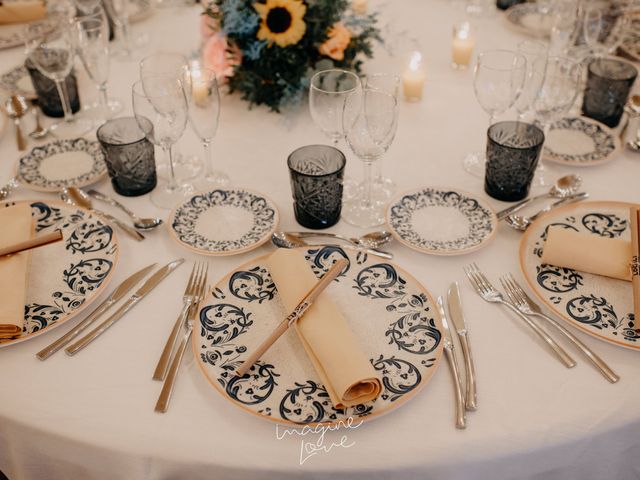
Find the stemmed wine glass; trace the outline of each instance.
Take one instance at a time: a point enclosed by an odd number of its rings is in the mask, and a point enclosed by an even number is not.
[[[569,58],[556,56],[550,56],[546,61],[538,60],[534,62],[533,69],[535,74],[543,78],[541,85],[533,102],[533,108],[536,114],[536,118],[543,128],[546,144],[552,123],[567,114],[573,105],[578,94],[581,74],[580,65]],[[536,171],[537,176],[543,173]],[[538,182],[545,184],[544,179]]]
[[[346,99],[343,111],[342,124],[346,142],[354,154],[363,161],[364,169],[363,195],[344,204],[342,212],[342,218],[349,223],[364,228],[372,227],[384,223],[384,215],[383,206],[372,199],[372,165],[381,158],[391,145],[396,133],[398,117],[398,102],[394,96],[379,90],[365,88],[353,92]]]
[[[132,88],[132,99],[134,114],[140,128],[144,133],[148,140],[162,148],[168,160],[170,173],[168,182],[155,189],[151,194],[151,201],[160,208],[171,208],[178,204],[189,196],[191,189],[187,186],[179,185],[174,174],[173,163],[172,147],[182,136],[186,127],[187,119],[187,103],[182,85],[179,81],[165,77],[159,77],[148,83],[146,90],[140,81],[135,82]]]
[[[75,117],[72,112],[65,80],[72,70],[75,53],[75,45],[72,29],[66,18],[60,18],[56,27],[51,29],[40,24],[31,24],[26,27],[25,33],[27,54],[38,70],[45,76],[53,80],[62,104],[64,115],[64,120],[54,124],[49,128],[52,133],[61,138],[79,137],[90,131],[92,127],[92,123],[86,119]]]
[[[192,128],[203,144],[205,159],[205,176],[195,185],[200,189],[205,190],[212,186],[223,186],[230,182],[227,174],[213,169],[213,158],[211,144],[217,132],[220,112],[220,100],[218,84],[216,75],[212,70],[204,68],[200,69],[194,68],[191,72],[191,93],[188,98],[189,120]]]
[[[191,98],[191,77],[188,60],[185,56],[177,53],[169,52],[160,52],[144,58],[139,64],[140,78],[145,91],[159,77],[171,78],[180,82],[182,86],[187,99]],[[197,177],[201,170],[201,164],[200,159],[196,156],[185,156],[181,154],[176,147],[174,150],[174,171],[177,177],[181,181],[191,180]],[[158,165],[158,174],[165,177],[168,165],[162,163]]]
[[[526,58],[521,54],[507,50],[493,50],[480,53],[474,70],[474,92],[479,104],[489,116],[489,125],[493,125],[495,116],[503,113],[513,106],[521,93],[526,73]],[[463,162],[464,169],[473,175],[479,177],[483,177],[485,159],[483,153],[475,152],[466,156]]]
[[[618,48],[626,36],[628,27],[631,20],[631,15],[627,14],[623,11],[615,12],[611,12],[607,16],[600,5],[588,5],[585,9],[584,13],[583,24],[584,39],[586,43],[594,53],[597,58],[613,52]],[[616,17],[614,13],[618,14]]]
[[[117,31],[116,36],[119,48],[115,49],[114,53],[118,56],[128,59],[134,58],[136,52],[134,47],[143,47],[148,41],[148,36],[144,34],[140,35],[134,37],[131,33],[129,16],[131,11],[130,4],[130,0],[103,0],[105,8]]]
[[[335,147],[344,136],[342,128],[342,116],[345,100],[350,94],[362,89],[360,78],[352,72],[339,69],[330,69],[316,72],[310,80],[309,99],[309,108],[313,121],[332,142]],[[343,184],[343,195],[345,199],[353,198],[358,190],[358,183],[350,179],[344,179]]]
[[[398,100],[400,87],[400,79],[398,75],[383,73],[374,73],[365,75],[363,81],[364,87],[382,91],[393,96]],[[375,163],[374,167],[375,171],[372,189],[372,196],[375,201],[386,203],[392,197],[396,190],[396,185],[394,181],[387,177],[383,176],[382,171],[382,159]]]
[[[122,109],[122,103],[116,100],[109,100],[107,92],[107,85],[109,74],[109,32],[108,21],[104,10],[99,6],[91,13],[77,17],[74,22],[77,36],[77,50],[82,63],[88,75],[96,85],[99,92],[99,100],[93,104],[83,109],[102,122],[111,118]]]

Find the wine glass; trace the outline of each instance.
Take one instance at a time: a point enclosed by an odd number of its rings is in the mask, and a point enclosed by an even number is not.
[[[542,125],[546,143],[547,142],[551,124],[568,113],[574,103],[579,91],[581,71],[579,64],[568,58],[557,56],[550,56],[546,61],[538,60],[534,63],[533,68],[535,74],[542,77],[542,82],[537,94],[534,99],[533,106],[537,121]],[[548,184],[543,178],[537,180],[537,184]],[[544,171],[536,170],[536,175],[544,177]]]
[[[533,101],[539,90],[544,77],[533,69],[534,64],[539,61],[546,65],[546,59],[548,55],[548,47],[543,42],[532,40],[526,40],[519,43],[517,49],[518,53],[524,56],[526,60],[526,70],[522,90],[515,103],[515,108],[518,113],[518,120],[523,121],[526,116],[532,112],[533,106]]]
[[[142,35],[132,36],[130,26],[130,22],[129,18],[131,9],[130,0],[103,0],[104,6],[116,29],[116,37],[118,44],[114,51],[115,55],[128,59],[134,58],[136,53],[136,47],[141,47],[148,43],[148,36],[143,34]]]
[[[345,203],[342,213],[342,218],[349,223],[360,227],[367,228],[384,224],[384,213],[383,206],[372,199],[372,165],[381,158],[388,149],[393,141],[396,132],[398,119],[398,105],[397,98],[383,91],[369,88],[354,91],[347,98],[344,105],[342,123],[346,142],[354,154],[363,161],[364,171],[363,187],[361,196]]]
[[[220,108],[220,98],[216,74],[210,69],[200,69],[194,67],[191,71],[191,92],[188,98],[189,120],[192,128],[203,144],[205,161],[205,175],[195,184],[199,189],[206,190],[213,186],[223,186],[230,182],[227,174],[213,169],[213,158],[211,144],[216,134],[219,122]]]
[[[160,52],[144,58],[139,64],[140,76],[143,87],[147,93],[152,93],[147,91],[157,77],[172,78],[181,83],[185,94],[185,98],[189,99],[191,96],[191,77],[188,60],[185,56],[177,53],[169,52]],[[200,173],[202,169],[202,163],[197,156],[185,156],[180,154],[177,147],[174,150],[174,168],[176,176],[181,180],[191,180],[197,177]],[[158,165],[158,174],[165,177],[169,165],[162,163]]]
[[[188,197],[192,191],[190,187],[178,184],[173,167],[172,147],[183,135],[187,121],[187,103],[181,83],[175,79],[171,80],[166,78],[162,79],[158,77],[149,86],[148,91],[152,91],[152,94],[146,93],[141,81],[135,82],[132,88],[132,99],[134,114],[140,128],[152,143],[161,147],[168,160],[170,174],[168,182],[151,192],[151,201],[160,208],[172,208]]]
[[[75,50],[74,38],[71,27],[66,18],[60,17],[56,27],[52,29],[41,24],[31,23],[25,28],[26,47],[28,56],[40,72],[54,82],[63,107],[64,120],[54,124],[50,127],[50,131],[59,138],[69,138],[82,136],[92,129],[92,123],[86,119],[78,118],[73,115],[65,82],[66,77],[70,74],[73,65]]]
[[[600,5],[588,5],[585,9],[584,13],[583,24],[584,39],[586,43],[594,53],[597,58],[613,52],[620,46],[626,35],[631,19],[631,15],[625,14],[624,10],[616,11],[604,11]]]
[[[580,31],[579,15],[579,3],[575,0],[564,0],[557,1],[552,10],[552,25],[550,37],[550,53],[554,55],[565,55],[575,44]]]
[[[493,125],[495,116],[503,113],[513,106],[519,96],[522,89],[526,73],[526,58],[521,54],[507,50],[492,50],[479,53],[474,70],[474,90],[476,98],[481,107],[489,116],[489,125]],[[485,160],[484,153],[475,152],[466,156],[463,162],[464,169],[473,175],[479,177],[483,177]]]
[[[393,95],[396,100],[399,98],[400,84],[400,79],[398,75],[383,73],[374,73],[365,75],[363,81],[364,87],[382,91],[390,95]],[[392,197],[396,190],[396,184],[389,178],[382,175],[382,160],[380,160],[373,165],[375,170],[372,188],[372,196],[375,201],[386,203]]]
[[[108,21],[104,11],[99,5],[93,12],[77,17],[74,23],[77,35],[77,50],[82,63],[90,79],[95,83],[99,93],[99,100],[83,109],[102,122],[111,118],[122,109],[122,103],[116,100],[109,100],[107,92],[107,85],[109,74],[109,32]]]

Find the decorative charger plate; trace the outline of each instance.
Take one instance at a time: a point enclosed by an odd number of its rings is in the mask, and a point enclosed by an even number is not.
[[[250,370],[247,378],[234,376],[235,370],[286,315],[275,286],[265,266],[266,255],[255,259],[230,272],[213,289],[199,313],[199,324],[194,328],[193,345],[196,360],[205,376],[222,396],[249,413],[280,423],[307,424],[334,424],[352,417],[364,421],[381,415],[401,406],[429,381],[441,358],[443,345],[441,321],[429,292],[407,273],[392,263],[369,259],[366,254],[351,252],[335,246],[316,246],[300,248],[314,273],[320,278],[339,258],[347,258],[350,264],[325,292],[342,312],[382,381],[382,394],[373,401],[343,410],[336,410],[294,331],[286,332]]]
[[[59,202],[32,201],[18,203],[30,203],[37,233],[45,233],[60,229],[63,233],[63,241],[31,251],[29,278],[26,295],[24,328],[21,336],[15,339],[0,341],[0,348],[30,339],[63,323],[74,317],[95,300],[106,287],[115,269],[119,255],[119,246],[117,238],[111,227],[103,222],[100,218],[86,210]],[[0,208],[16,205],[16,202],[2,202]]]
[[[213,256],[224,256],[247,252],[267,242],[278,226],[279,216],[277,208],[273,201],[257,192],[241,188],[224,188],[196,194],[185,203],[176,208],[170,215],[169,229],[173,237],[183,246],[198,253]]]
[[[99,142],[80,138],[68,140],[59,140],[33,148],[30,152],[19,160],[17,175],[20,182],[29,188],[39,191],[56,192],[68,187],[82,187],[100,181],[107,173],[107,169]]]
[[[532,36],[542,38],[549,37],[552,28],[553,16],[547,13],[542,12],[536,3],[520,3],[508,8],[505,12],[505,18],[508,25],[519,32]]]
[[[455,255],[469,253],[480,248],[493,237],[497,227],[497,219],[494,210],[481,200],[468,193],[447,188],[424,187],[403,194],[390,203],[387,213],[387,223],[391,232],[397,240],[409,247],[420,252],[438,255]]]
[[[572,230],[608,238],[620,238],[630,240],[629,209],[631,204],[619,202],[582,202],[555,209],[534,222],[527,230],[521,241],[520,248],[520,266],[525,278],[536,295],[547,307],[557,315],[588,334],[607,342],[638,350],[640,350],[640,333],[635,330],[639,324],[633,320],[632,286],[629,282],[540,263],[548,228],[553,225]]]
[[[607,127],[599,122],[581,117],[568,117],[553,123],[550,128],[544,147],[544,159],[557,163],[573,166],[592,166],[608,162],[614,159],[620,148],[620,141],[618,136]]]
[[[28,99],[34,99],[38,97],[35,91],[29,74],[25,66],[21,65],[14,68],[0,76],[0,87],[9,94],[13,94],[20,95]]]

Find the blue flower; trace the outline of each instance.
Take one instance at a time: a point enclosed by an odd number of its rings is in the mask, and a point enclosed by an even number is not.
[[[227,0],[221,4],[220,8],[223,14],[223,26],[224,30],[227,35],[237,35],[241,36],[253,33],[258,26],[260,18],[257,12],[252,9],[247,8],[242,0]]]
[[[260,56],[264,47],[266,46],[266,41],[255,41],[249,43],[243,51],[243,56],[250,60],[257,60]]]

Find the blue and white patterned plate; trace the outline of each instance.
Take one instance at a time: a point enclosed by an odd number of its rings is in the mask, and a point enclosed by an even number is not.
[[[568,117],[553,123],[550,128],[543,150],[545,159],[553,162],[571,166],[593,166],[608,162],[614,159],[620,148],[620,141],[617,135],[604,125],[596,121],[582,117]]]
[[[0,76],[0,88],[4,90],[8,94],[14,94],[23,96],[28,99],[36,99],[37,95],[28,72],[24,65],[20,65],[8,71]]]
[[[32,250],[25,307],[25,322],[22,336],[12,340],[0,341],[0,348],[30,339],[63,323],[74,317],[95,300],[107,285],[115,269],[119,255],[119,245],[114,231],[98,217],[86,210],[59,202],[39,201],[18,203],[30,203],[35,224],[35,233],[45,233],[60,229],[63,233],[63,241]],[[0,208],[16,205],[16,202],[0,203]]]
[[[430,293],[406,272],[390,262],[384,262],[334,246],[301,247],[311,268],[319,278],[340,258],[347,258],[350,264],[325,292],[342,312],[360,342],[360,346],[381,378],[383,387],[381,395],[374,401],[343,410],[336,410],[294,331],[286,332],[249,371],[248,378],[234,376],[235,370],[286,315],[275,286],[265,266],[266,254],[239,267],[224,277],[207,296],[193,335],[193,346],[196,360],[205,376],[221,395],[245,411],[276,422],[299,424],[335,423],[353,417],[357,420],[374,418],[401,406],[427,383],[439,364],[443,349],[441,321]]]
[[[97,182],[106,176],[107,170],[102,150],[98,141],[90,141],[83,138],[59,140],[43,145],[35,147],[18,161],[17,174],[20,183],[33,190],[49,192],[56,192],[69,187],[83,187]]]
[[[528,228],[520,243],[520,261],[521,269],[531,288],[541,301],[554,313],[581,330],[595,337],[608,342],[630,348],[640,350],[640,334],[634,330],[639,327],[633,316],[632,286],[630,282],[605,277],[544,264],[540,260],[549,226],[555,226],[609,238],[620,238],[630,240],[629,208],[631,204],[619,202],[582,202],[577,204],[555,209],[538,220]]]
[[[169,217],[169,229],[172,235],[182,246],[201,254],[215,256],[223,256],[243,253],[256,248],[269,240],[272,233],[276,230],[279,220],[278,208],[269,198],[257,192],[241,188],[225,188],[196,194],[185,203],[176,208]]]
[[[468,193],[448,188],[430,187],[423,187],[401,195],[389,204],[387,215],[387,223],[391,232],[400,242],[413,249],[425,253],[437,255],[455,255],[469,253],[482,247],[493,237],[497,226],[497,218],[491,207],[481,200]]]

